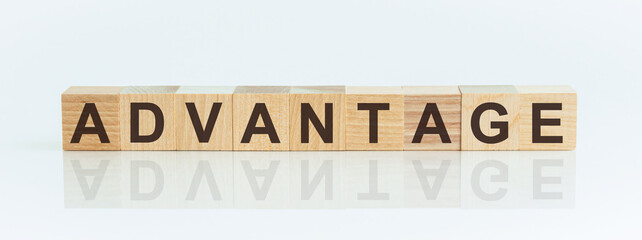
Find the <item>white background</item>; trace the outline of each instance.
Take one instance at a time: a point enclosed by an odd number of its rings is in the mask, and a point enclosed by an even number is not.
[[[466,237],[509,239],[540,238],[640,238],[641,208],[639,143],[641,114],[639,109],[642,72],[642,0],[564,0],[374,1],[332,0],[317,1],[285,0],[185,1],[140,1],[0,0],[0,79],[2,83],[1,149],[4,153],[0,171],[0,238],[160,238],[174,239],[188,237],[215,238],[289,238],[300,236],[311,238],[389,239],[407,237],[444,239]],[[348,85],[570,84],[579,95],[576,197],[574,209],[488,210],[430,209],[301,210],[208,210],[64,209],[63,199],[60,103],[60,94],[70,85],[243,85],[295,85],[335,84]]]

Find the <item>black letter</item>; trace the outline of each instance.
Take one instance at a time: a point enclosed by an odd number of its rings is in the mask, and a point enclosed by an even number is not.
[[[160,108],[156,105],[152,103],[137,103],[133,102],[131,105],[131,130],[130,134],[131,142],[134,143],[134,142],[138,143],[153,142],[160,138],[164,128],[164,119],[163,114]],[[155,118],[155,127],[153,133],[149,135],[145,136],[141,136],[139,130],[140,126],[139,117],[139,110],[149,110],[154,114]]]
[[[563,136],[541,136],[541,126],[561,126],[561,119],[541,119],[541,110],[562,110],[562,103],[532,103],[532,143],[563,143]]]
[[[319,134],[322,139],[324,143],[333,143],[333,103],[325,103],[325,118],[326,128],[322,125],[318,117],[314,111],[309,103],[301,103],[301,143],[309,143],[309,122],[311,122]]]
[[[436,103],[427,103],[418,126],[415,134],[413,138],[412,143],[421,143],[422,138],[424,134],[439,134],[441,139],[442,143],[452,143],[447,132],[445,125],[437,107]],[[435,127],[426,127],[429,121],[431,115],[434,115]]]
[[[185,103],[191,120],[195,130],[195,132],[200,143],[207,143],[209,140],[213,131],[214,126],[221,108],[222,103],[219,102],[213,103],[209,116],[207,120],[205,129],[203,129],[197,110],[193,102]]]
[[[369,143],[378,143],[378,110],[389,110],[389,103],[358,103],[358,110],[369,110]]]
[[[508,114],[506,109],[500,104],[492,102],[488,102],[480,105],[473,111],[471,121],[471,125],[472,131],[475,137],[482,142],[489,144],[500,143],[508,138],[508,122],[491,122],[491,128],[495,128],[500,130],[499,134],[492,136],[488,136],[484,135],[480,128],[480,121],[481,115],[484,111],[489,110],[493,110],[497,112],[501,116]]]
[[[269,138],[272,143],[280,143],[279,139],[272,121],[267,109],[265,103],[256,103],[243,136],[241,142],[242,143],[249,143],[251,139],[253,134],[268,134]],[[255,127],[259,117],[260,116],[263,120],[265,127]]]
[[[86,103],[83,109],[75,130],[70,143],[79,143],[81,138],[83,134],[98,134],[101,143],[110,143],[107,134],[100,117],[96,107],[95,103]],[[86,127],[89,115],[92,119],[95,127]]]

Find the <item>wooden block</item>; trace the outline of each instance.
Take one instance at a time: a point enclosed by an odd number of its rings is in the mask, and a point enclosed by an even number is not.
[[[404,150],[460,150],[461,112],[461,94],[457,86],[403,86],[404,96]]]
[[[517,150],[519,145],[519,126],[518,122],[519,108],[519,96],[514,86],[459,86],[462,96],[462,107],[461,150]]]
[[[61,95],[62,109],[63,150],[120,150],[119,109],[119,94],[123,87],[70,87]]]
[[[311,86],[307,87],[292,87],[290,94],[290,150],[345,150],[345,86]]]
[[[520,113],[519,122],[520,126],[519,145],[519,150],[575,150],[576,142],[577,95],[570,86],[516,86],[520,99]]]
[[[234,133],[234,150],[289,150],[289,97],[290,87],[280,86],[240,86],[235,89],[233,97]]]
[[[233,111],[232,97],[235,87],[189,87],[181,86],[177,91],[174,97],[174,102],[176,133],[176,142],[177,150],[233,150]]]
[[[122,117],[120,121],[121,137],[121,150],[176,150],[176,135],[174,121],[174,94],[178,88],[177,86],[146,86],[144,87],[127,87],[122,90],[120,96],[120,112]]]
[[[346,150],[403,150],[404,107],[402,87],[346,87]]]

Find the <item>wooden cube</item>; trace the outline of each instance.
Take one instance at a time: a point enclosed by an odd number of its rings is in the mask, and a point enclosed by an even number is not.
[[[404,106],[402,88],[393,86],[389,87],[355,87],[346,87],[346,150],[403,150]]]
[[[292,87],[290,94],[290,150],[345,150],[345,86],[311,86],[307,87]]]
[[[461,150],[517,150],[519,146],[519,125],[518,121],[519,111],[519,96],[514,86],[459,86],[462,96],[462,105]]]
[[[520,128],[519,141],[519,150],[575,150],[576,142],[577,94],[570,86],[516,86],[520,99],[520,107],[519,124]]]
[[[461,112],[461,94],[457,86],[404,86],[404,150],[460,150]]]
[[[177,91],[174,97],[174,103],[176,134],[176,142],[177,150],[233,150],[233,127],[232,123],[233,119],[233,107],[232,100],[235,87],[189,87],[181,86]]]
[[[290,87],[280,86],[240,86],[235,89],[233,97],[234,133],[234,150],[289,150],[289,97]]]
[[[177,86],[146,86],[144,87],[127,87],[122,90],[120,96],[120,112],[122,117],[120,121],[121,137],[121,150],[176,150],[176,135],[174,121],[174,94],[178,88]]]
[[[62,108],[63,150],[120,150],[119,109],[119,94],[123,87],[70,87],[61,95]]]

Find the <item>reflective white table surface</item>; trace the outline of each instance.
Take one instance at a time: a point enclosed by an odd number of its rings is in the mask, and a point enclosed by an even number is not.
[[[460,152],[456,151],[356,152],[120,152],[78,152],[68,151],[63,153],[64,189],[65,208],[220,208],[253,209],[259,208],[300,209],[389,208],[572,208],[575,200],[575,152]]]
[[[516,239],[634,236],[640,219],[640,174],[633,159],[618,158],[618,152],[600,152],[590,157],[581,151],[499,152],[438,152],[416,151],[394,152],[130,152],[88,152],[62,151],[47,147],[33,151],[17,148],[9,149],[0,171],[2,192],[0,221],[7,236],[78,238],[112,239],[117,238],[147,238],[166,239],[206,237],[210,238],[257,238],[280,239],[304,236],[311,238],[456,238],[493,237],[499,239]],[[594,164],[594,159],[605,159],[599,164]]]

